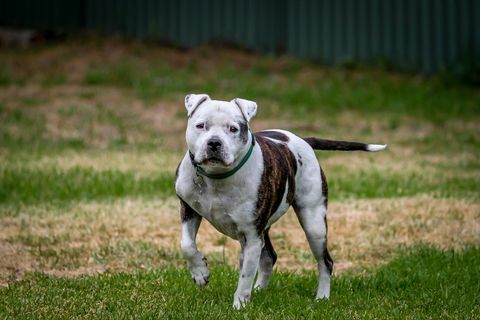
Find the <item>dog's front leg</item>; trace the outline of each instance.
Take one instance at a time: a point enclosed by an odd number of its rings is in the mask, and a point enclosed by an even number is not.
[[[202,218],[202,217],[183,201],[181,201],[182,236],[181,243],[181,248],[186,259],[187,259],[193,281],[200,287],[205,286],[208,282],[209,276],[209,272],[206,259],[198,250],[196,244],[196,237]]]
[[[238,286],[234,296],[234,301],[233,306],[236,310],[247,304],[250,299],[254,279],[256,274],[263,244],[261,239],[257,236],[253,236],[245,237],[241,241],[243,249],[243,261],[241,264]]]

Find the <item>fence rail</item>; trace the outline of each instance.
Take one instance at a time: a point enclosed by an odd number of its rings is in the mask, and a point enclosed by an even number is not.
[[[118,34],[126,37],[164,41],[182,47],[192,47],[212,41],[228,43],[260,52],[277,53],[282,52],[319,61],[326,64],[363,63],[383,61],[399,68],[431,73],[464,64],[468,61],[480,61],[480,1],[476,0],[157,0],[2,0],[0,4],[0,25],[23,28],[31,28],[64,32],[93,31],[109,34]]]

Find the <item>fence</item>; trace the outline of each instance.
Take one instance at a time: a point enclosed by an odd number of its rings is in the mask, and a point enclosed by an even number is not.
[[[417,70],[430,73],[464,64],[469,60],[480,61],[480,1],[476,0],[158,0],[68,0],[3,0],[0,4],[0,25],[6,26],[65,32],[92,31],[134,38],[158,40],[182,47],[192,47],[209,42],[222,42],[261,52],[289,54],[312,59],[326,64],[367,63],[382,61],[403,69]]]

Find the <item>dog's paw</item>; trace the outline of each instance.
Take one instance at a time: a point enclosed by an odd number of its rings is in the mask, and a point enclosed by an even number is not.
[[[258,275],[256,282],[254,286],[254,291],[259,291],[268,287],[269,283],[269,277],[266,277],[261,274]]]
[[[207,284],[209,280],[209,275],[207,270],[207,274],[197,273],[192,273],[192,279],[198,287],[205,287]]]
[[[324,295],[322,296],[317,296],[316,299],[318,301],[323,300],[321,301],[325,301],[329,300],[329,296]]]
[[[328,287],[328,289],[320,288],[317,293],[316,298],[316,300],[328,300],[330,296],[330,291]]]
[[[238,310],[246,306],[250,300],[250,295],[245,295],[243,296],[237,295],[234,296],[233,308],[237,310]]]
[[[202,287],[206,286],[209,280],[210,275],[207,264],[205,258],[202,259],[202,264],[199,265],[191,268],[191,272],[192,278],[196,285],[200,287]]]
[[[318,300],[328,300],[330,296],[330,280],[329,278],[327,279],[322,280],[324,281],[320,281],[317,291],[316,298]]]

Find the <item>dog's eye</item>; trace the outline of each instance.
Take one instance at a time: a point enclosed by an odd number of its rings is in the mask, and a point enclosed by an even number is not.
[[[196,128],[199,129],[204,129],[205,125],[204,123],[200,123],[196,125]]]
[[[231,133],[237,133],[238,132],[238,128],[237,128],[233,126],[231,126],[229,130],[230,130]]]

